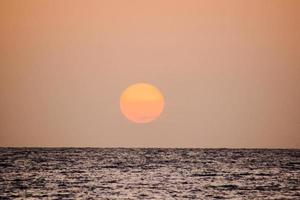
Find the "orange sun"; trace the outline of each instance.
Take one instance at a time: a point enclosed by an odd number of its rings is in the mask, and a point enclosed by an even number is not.
[[[161,93],[157,88],[152,85],[145,83],[138,83],[133,85],[132,85],[125,89],[121,96],[120,101],[120,107],[121,111],[127,119],[136,123],[146,123],[150,122],[159,117],[163,110],[164,106],[164,99]]]

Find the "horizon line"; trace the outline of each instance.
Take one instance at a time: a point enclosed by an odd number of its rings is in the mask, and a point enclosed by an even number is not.
[[[104,147],[86,146],[0,146],[0,148],[26,148],[30,149],[45,148],[54,149],[58,148],[71,149],[115,149],[224,149],[243,149],[248,150],[246,149],[253,150],[278,150],[300,150],[300,148],[292,147],[286,148],[288,147],[121,147],[123,146],[115,147]]]

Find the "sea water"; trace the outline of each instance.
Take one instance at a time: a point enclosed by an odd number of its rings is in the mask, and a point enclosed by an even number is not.
[[[0,148],[0,199],[300,199],[300,150],[235,149],[191,149],[127,148]]]

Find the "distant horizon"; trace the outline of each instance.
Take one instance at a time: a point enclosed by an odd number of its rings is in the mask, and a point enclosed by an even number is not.
[[[35,149],[42,148],[50,148],[48,149],[55,148],[63,148],[68,149],[66,148],[75,149],[87,148],[96,149],[221,149],[219,150],[226,149],[243,149],[248,150],[246,149],[251,149],[256,150],[254,149],[261,150],[299,150],[300,148],[282,148],[280,147],[276,148],[252,147],[99,147],[85,146],[79,147],[81,146],[76,147],[76,146],[52,146],[0,146],[0,148],[30,148]]]

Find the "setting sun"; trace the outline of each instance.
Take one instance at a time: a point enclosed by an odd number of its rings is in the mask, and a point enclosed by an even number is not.
[[[131,121],[138,123],[146,123],[152,121],[158,117],[162,113],[164,106],[164,99],[162,94],[157,88],[152,85],[145,83],[138,83],[133,85],[132,85],[125,89],[121,96],[120,101],[120,108],[125,117]]]

